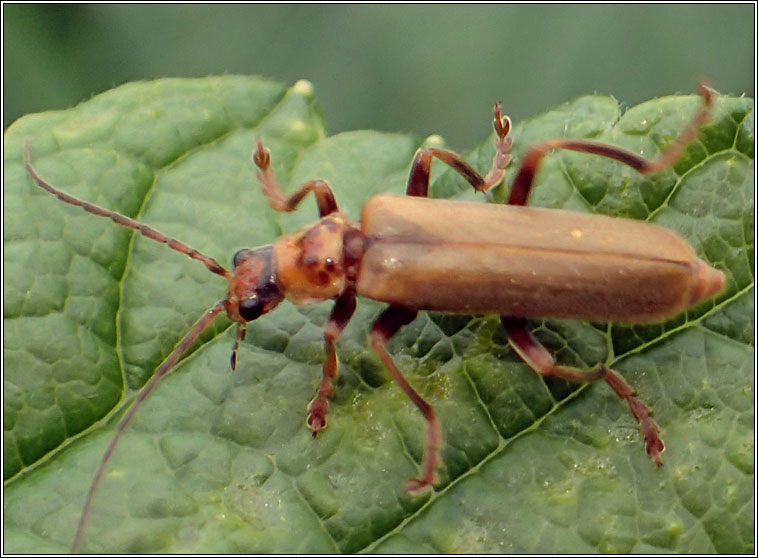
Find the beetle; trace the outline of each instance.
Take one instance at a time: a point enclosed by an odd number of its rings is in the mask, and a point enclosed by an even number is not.
[[[604,380],[629,406],[640,426],[648,454],[660,466],[663,443],[650,411],[621,376],[601,363],[588,372],[560,366],[526,327],[525,318],[546,316],[631,322],[660,321],[716,294],[723,288],[724,275],[700,259],[683,239],[666,229],[630,220],[525,207],[540,162],[549,150],[564,149],[595,154],[619,161],[646,175],[658,172],[676,160],[707,119],[714,98],[709,89],[701,87],[704,105],[681,136],[654,162],[616,147],[583,140],[550,140],[531,147],[514,179],[507,206],[499,206],[428,199],[431,160],[440,159],[462,175],[477,191],[485,192],[501,182],[510,157],[510,120],[494,106],[495,152],[489,172],[483,177],[454,152],[428,147],[419,150],[412,164],[405,197],[381,195],[368,200],[357,223],[341,213],[329,185],[321,180],[309,180],[288,196],[282,193],[271,168],[271,155],[259,138],[253,157],[264,193],[275,211],[294,211],[308,194],[313,192],[321,218],[318,223],[282,237],[272,246],[237,251],[231,272],[206,255],[135,220],[68,195],[45,181],[33,167],[29,140],[24,151],[26,169],[35,183],[62,201],[107,218],[202,263],[210,271],[227,279],[229,286],[226,298],[212,307],[195,324],[156,371],[119,424],[94,477],[83,508],[72,550],[78,550],[96,489],[120,437],[146,397],[215,317],[225,311],[237,326],[230,367],[236,368],[238,346],[245,336],[246,324],[273,310],[285,298],[299,305],[330,299],[336,302],[324,329],[325,357],[321,379],[305,420],[315,437],[326,426],[333,381],[337,374],[336,341],[356,309],[358,295],[391,304],[371,325],[371,344],[387,370],[426,419],[425,449],[420,476],[406,482],[406,491],[414,493],[428,489],[434,482],[443,437],[433,408],[408,383],[385,348],[387,341],[422,310],[500,315],[510,346],[537,373],[579,382]]]

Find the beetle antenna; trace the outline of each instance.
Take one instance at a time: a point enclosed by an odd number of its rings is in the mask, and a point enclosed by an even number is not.
[[[123,215],[79,199],[56,188],[41,178],[31,162],[30,145],[30,140],[27,136],[25,141],[24,154],[24,161],[27,171],[37,185],[55,196],[60,200],[69,204],[80,207],[86,211],[95,215],[108,218],[120,225],[138,231],[144,236],[155,241],[165,244],[170,248],[202,263],[213,273],[230,278],[230,273],[214,259],[201,253],[178,240],[167,236],[152,228]]]
[[[226,300],[219,302],[199,319],[156,371],[153,377],[139,392],[133,405],[117,426],[116,432],[102,458],[95,475],[90,485],[70,553],[77,553],[80,546],[94,496],[99,485],[106,467],[119,441],[122,434],[135,415],[140,406],[152,391],[163,376],[176,364],[179,359],[219,313],[226,308]]]

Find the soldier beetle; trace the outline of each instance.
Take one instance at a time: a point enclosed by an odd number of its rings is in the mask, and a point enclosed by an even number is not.
[[[204,313],[155,372],[120,423],[90,485],[72,549],[78,551],[97,487],[123,432],[147,396],[216,316],[225,311],[237,326],[230,366],[235,369],[239,344],[245,338],[246,324],[273,310],[285,298],[298,305],[333,299],[335,303],[324,329],[325,356],[322,377],[307,410],[307,423],[314,437],[325,427],[337,369],[336,341],[354,313],[359,295],[389,304],[370,328],[371,345],[392,377],[426,419],[425,449],[419,477],[406,481],[407,492],[427,490],[434,482],[443,437],[435,412],[404,377],[385,347],[388,340],[422,311],[500,315],[510,346],[536,373],[577,382],[605,381],[629,406],[640,426],[648,454],[660,466],[663,445],[650,411],[624,379],[602,363],[587,372],[558,365],[527,328],[525,318],[558,317],[604,321],[651,322],[670,317],[720,292],[725,275],[701,260],[681,237],[663,228],[633,220],[525,207],[538,169],[545,154],[555,148],[593,154],[617,160],[643,174],[653,174],[671,165],[697,136],[713,104],[713,92],[701,86],[704,103],[687,129],[653,162],[617,147],[586,140],[556,139],[537,144],[528,151],[514,179],[507,205],[467,203],[427,198],[432,159],[440,159],[464,177],[480,193],[500,184],[511,156],[510,119],[501,115],[499,103],[494,107],[495,152],[489,171],[484,177],[459,156],[447,150],[428,147],[419,149],[412,164],[405,196],[377,195],[366,202],[357,223],[341,212],[329,185],[323,180],[309,180],[290,195],[282,193],[272,170],[270,153],[259,138],[253,156],[263,190],[273,210],[291,212],[312,192],[321,218],[316,224],[279,238],[272,246],[237,251],[230,271],[210,257],[135,220],[68,195],[45,181],[32,164],[30,143],[27,138],[24,154],[26,169],[35,183],[62,201],[116,222],[195,260],[228,281],[227,296]]]

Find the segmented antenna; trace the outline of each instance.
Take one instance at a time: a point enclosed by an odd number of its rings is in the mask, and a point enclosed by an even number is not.
[[[192,327],[156,371],[153,377],[139,392],[134,403],[118,425],[115,434],[102,458],[95,475],[90,485],[80,517],[71,552],[76,553],[79,549],[94,497],[103,475],[122,434],[135,415],[141,404],[197,338],[208,326],[218,314],[226,309],[226,300],[222,300],[204,314]],[[24,150],[24,163],[29,174],[37,185],[62,201],[81,208],[92,214],[110,219],[118,224],[137,231],[149,239],[165,244],[172,249],[204,264],[208,270],[229,279],[233,276],[214,259],[205,255],[177,240],[169,237],[150,227],[120,214],[79,199],[56,188],[42,178],[31,163],[30,140],[26,138]],[[236,356],[237,345],[244,336],[244,329],[237,331],[234,354]]]
[[[118,213],[87,202],[61,191],[42,179],[31,163],[30,146],[30,140],[27,136],[25,141],[24,156],[24,161],[27,171],[37,185],[55,196],[60,200],[69,204],[80,207],[86,211],[95,215],[108,218],[118,224],[137,231],[149,239],[165,244],[170,248],[202,263],[213,273],[229,278],[231,274],[214,259],[205,255],[181,242],[173,238],[169,237],[150,227]]]
[[[71,548],[71,553],[77,553],[81,543],[84,530],[94,498],[95,493],[108,463],[125,429],[135,415],[138,409],[160,380],[174,365],[182,355],[216,316],[225,309],[225,301],[220,301],[199,319],[156,371],[151,380],[143,387],[129,411],[119,423],[115,434],[102,458],[95,475],[91,483],[79,521],[73,544]]]

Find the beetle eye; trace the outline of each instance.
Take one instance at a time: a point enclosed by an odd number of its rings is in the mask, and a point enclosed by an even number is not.
[[[247,321],[251,321],[260,317],[263,312],[263,306],[261,302],[258,298],[249,298],[242,300],[239,304],[238,311],[241,317]]]
[[[256,255],[256,251],[249,249],[239,249],[235,254],[233,258],[233,265],[236,267],[240,265],[244,261]]]

